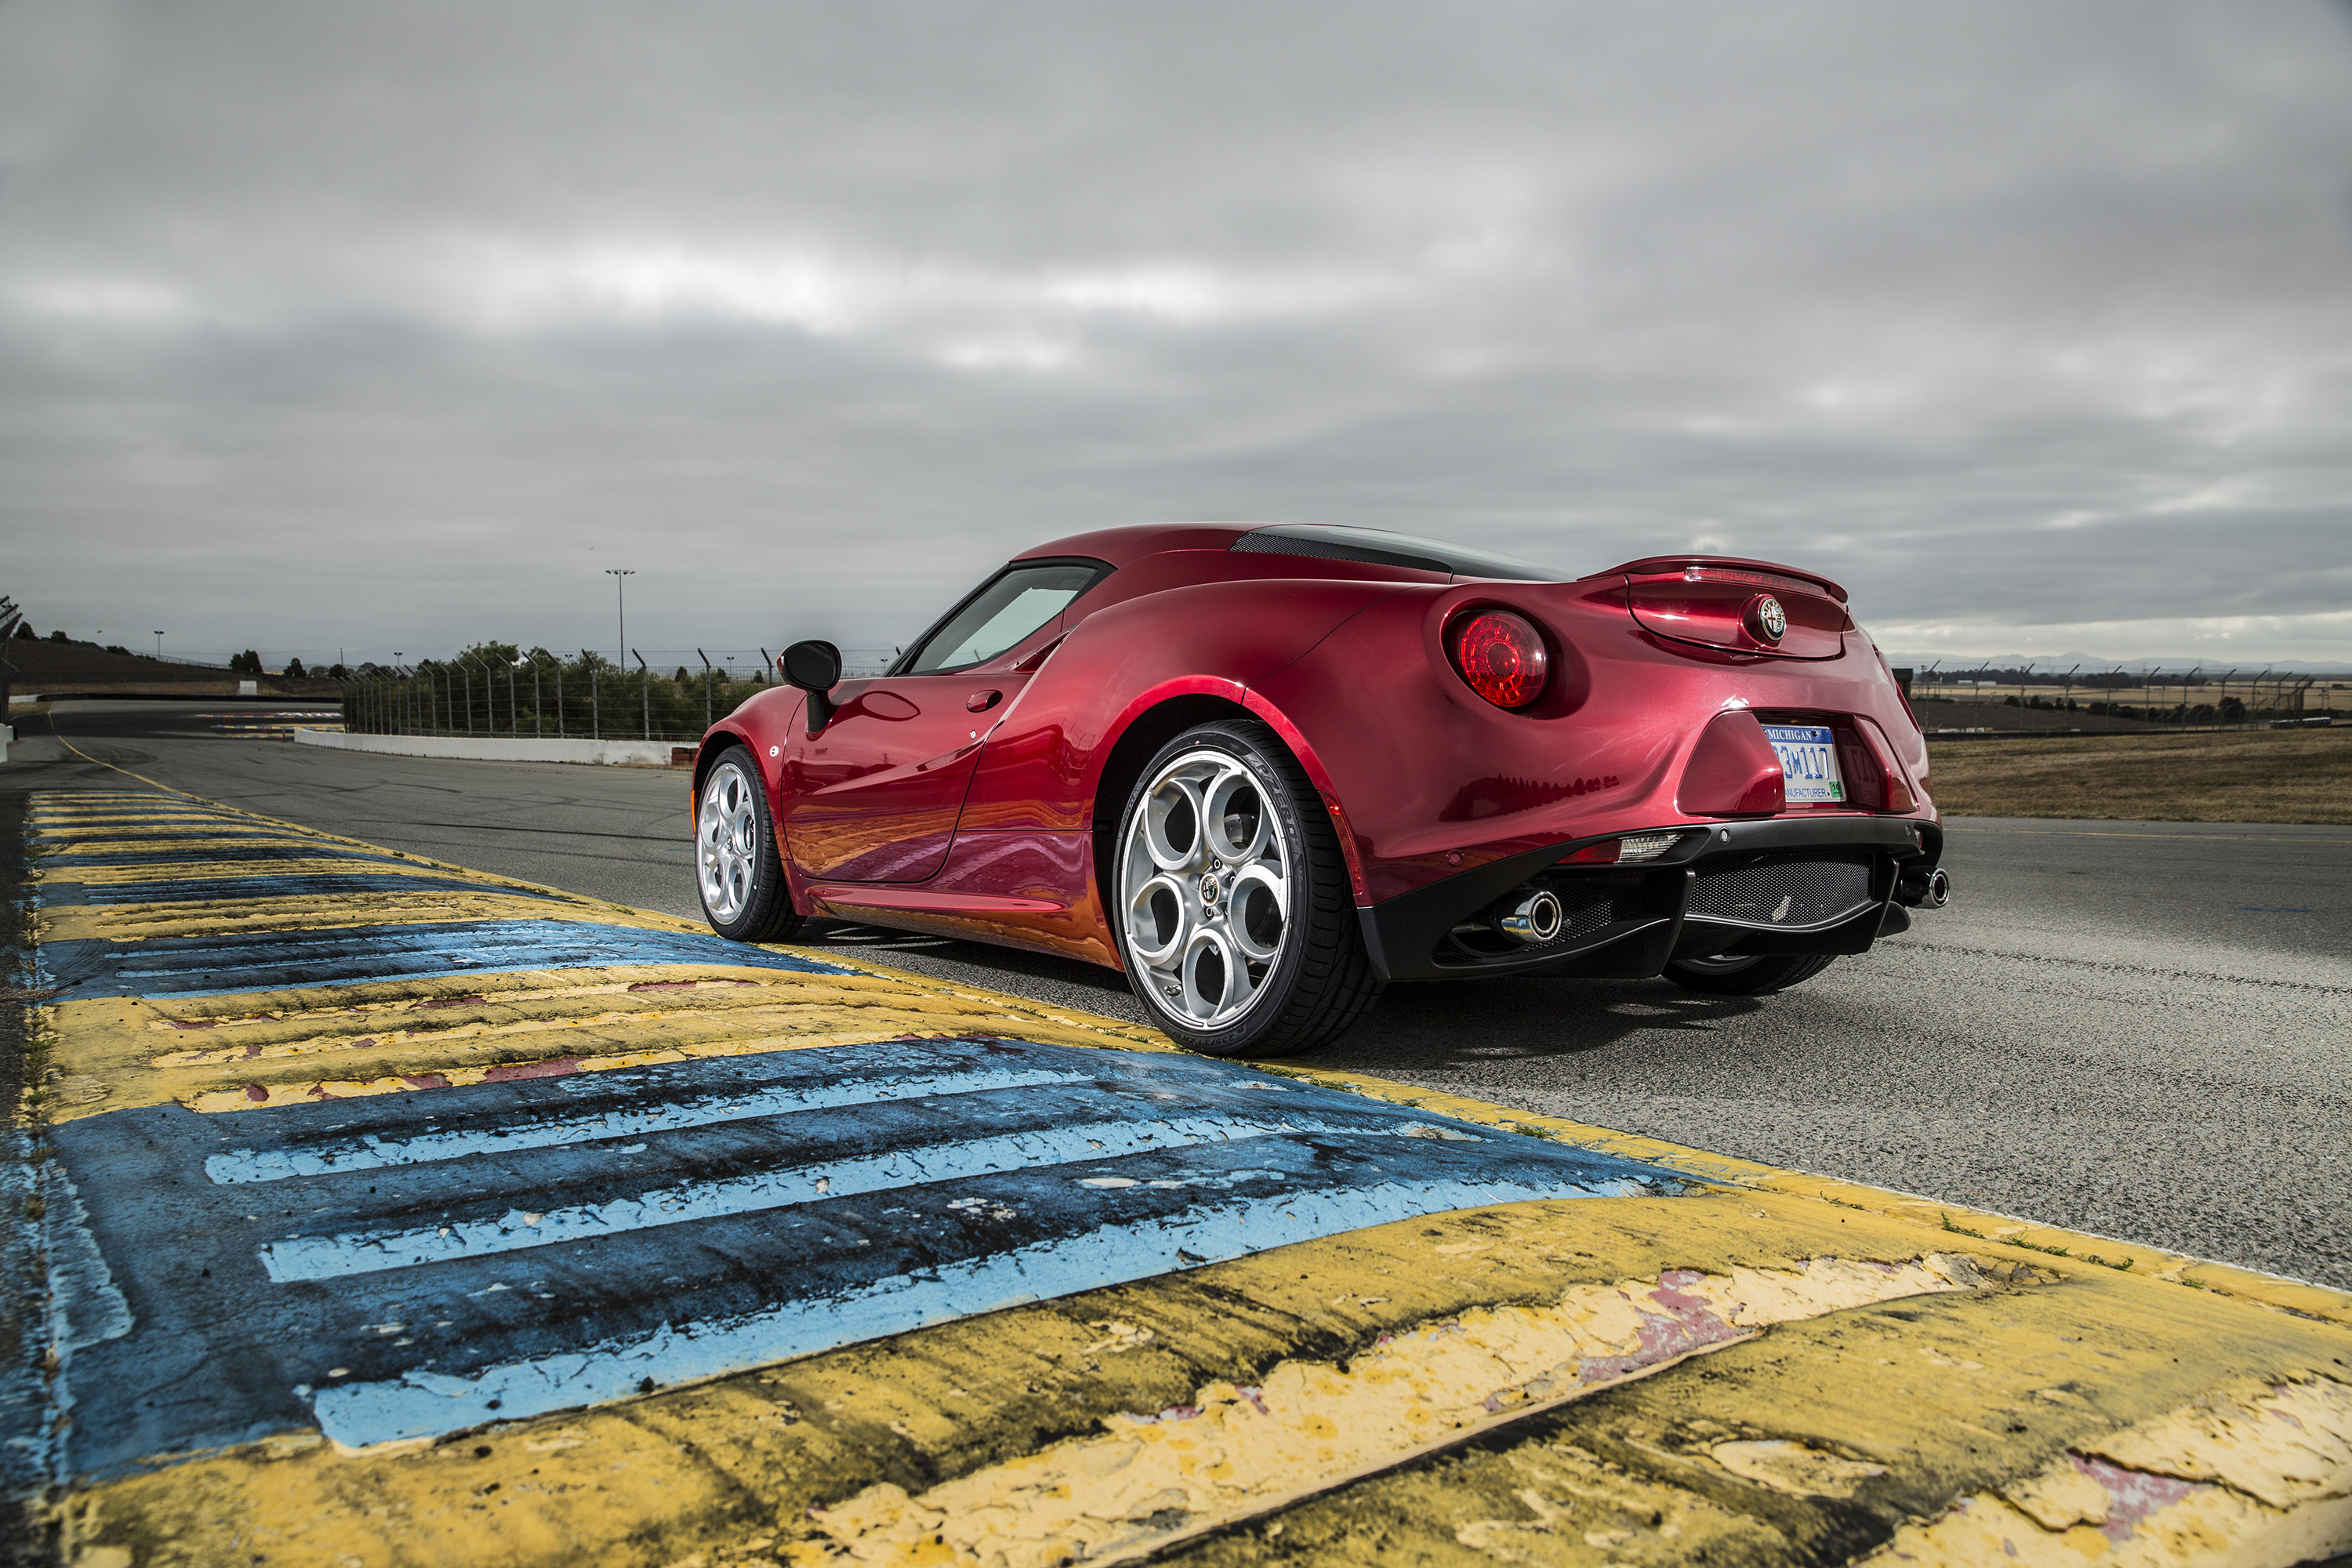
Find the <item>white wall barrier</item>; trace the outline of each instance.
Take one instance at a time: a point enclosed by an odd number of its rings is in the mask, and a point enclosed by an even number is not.
[[[673,763],[673,742],[665,742],[511,737],[478,737],[355,733],[300,728],[293,733],[296,743],[385,754],[475,760],[668,766]]]

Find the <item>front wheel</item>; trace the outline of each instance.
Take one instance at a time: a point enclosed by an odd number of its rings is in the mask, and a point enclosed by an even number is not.
[[[1758,995],[1774,993],[1816,975],[1832,963],[1834,954],[1786,954],[1685,959],[1665,964],[1664,978],[1686,988],[1717,994]]]
[[[707,920],[717,932],[733,940],[756,942],[787,941],[803,922],[793,910],[778,854],[774,824],[749,752],[739,744],[728,745],[705,777],[697,809],[695,853],[698,886]]]
[[[1378,994],[1335,829],[1304,770],[1268,728],[1251,720],[1199,725],[1177,737],[1152,758],[1130,795],[1121,820],[1114,917],[1130,984],[1162,1029],[1186,1047],[1207,1055],[1271,1057],[1313,1050],[1345,1030]]]

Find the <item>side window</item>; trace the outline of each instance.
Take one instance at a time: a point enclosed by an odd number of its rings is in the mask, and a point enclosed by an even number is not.
[[[1110,568],[1098,563],[1059,562],[1011,566],[973,595],[929,636],[898,673],[916,674],[951,670],[982,663],[1011,648],[1059,615],[1062,610],[1108,574]]]

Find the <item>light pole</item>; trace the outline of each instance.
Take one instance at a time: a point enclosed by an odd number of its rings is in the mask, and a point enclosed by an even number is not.
[[[155,630],[152,633],[157,640],[156,657],[160,660],[162,657],[163,639],[164,633],[161,630]]]
[[[625,580],[627,575],[635,574],[635,569],[605,569],[607,574],[614,575],[616,582],[616,616],[617,619],[616,666],[625,668],[626,656],[625,601]]]

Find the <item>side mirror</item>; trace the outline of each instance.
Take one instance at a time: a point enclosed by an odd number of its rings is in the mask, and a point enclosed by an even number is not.
[[[827,694],[841,681],[842,657],[836,646],[822,640],[805,640],[788,646],[778,661],[785,683],[807,691],[809,729],[812,734],[822,729],[831,717],[834,709]]]

